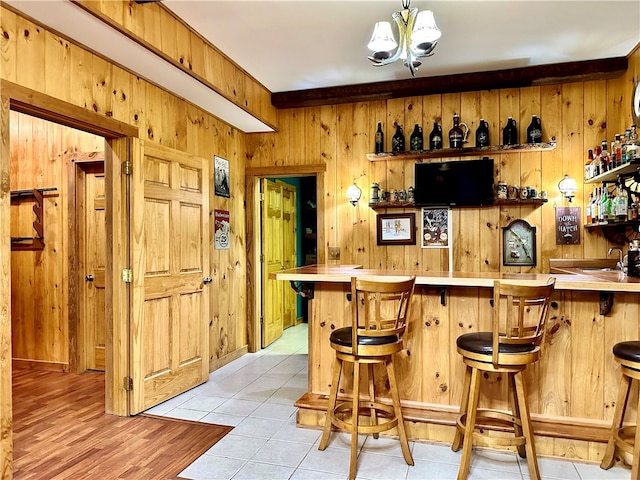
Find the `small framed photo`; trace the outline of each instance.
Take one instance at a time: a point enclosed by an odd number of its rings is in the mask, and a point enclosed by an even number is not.
[[[377,214],[377,245],[415,245],[416,241],[415,228],[415,213],[400,213],[396,214]]]
[[[440,208],[430,208],[424,207],[422,210],[422,233],[421,240],[422,248],[450,248],[451,244],[451,211],[448,207]]]
[[[214,155],[214,181],[215,195],[230,198],[229,177],[229,162],[225,159]]]

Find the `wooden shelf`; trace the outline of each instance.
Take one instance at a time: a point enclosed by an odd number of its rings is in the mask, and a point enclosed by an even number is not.
[[[620,245],[628,245],[630,239],[627,235],[627,231],[630,229],[640,233],[640,220],[631,221],[617,222],[602,222],[586,224],[584,226],[586,231],[600,229],[606,239],[615,244]]]
[[[386,201],[388,202],[369,203],[369,207],[375,210],[379,209],[396,208],[414,208],[415,206],[414,202],[390,202]]]
[[[501,199],[496,199],[494,205],[502,206],[507,205],[541,205],[548,202],[548,199],[534,198],[536,199],[528,199],[520,200],[522,199],[513,200],[505,199],[507,200]]]
[[[640,165],[640,159],[634,159],[632,162],[621,165],[613,169],[603,173],[588,180],[583,181],[586,184],[608,182],[615,182],[620,174],[622,175],[635,173]]]
[[[546,142],[548,143],[523,144],[504,146],[500,145],[484,147],[466,147],[458,149],[447,148],[443,149],[395,152],[386,152],[378,154],[368,153],[367,158],[371,161],[398,160],[418,160],[430,158],[444,158],[457,157],[476,156],[480,155],[485,156],[492,153],[507,153],[530,152],[553,150],[556,146],[556,142]]]

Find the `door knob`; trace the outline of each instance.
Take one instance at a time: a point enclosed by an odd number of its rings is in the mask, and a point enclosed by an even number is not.
[[[93,282],[94,280],[94,276],[93,274],[89,274],[85,276],[85,281]]]
[[[203,277],[203,282],[205,285],[210,283],[212,282],[212,278],[210,277],[205,277],[204,279]]]

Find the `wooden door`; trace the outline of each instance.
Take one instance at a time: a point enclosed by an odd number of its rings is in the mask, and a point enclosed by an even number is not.
[[[147,142],[136,142],[140,147],[139,164],[134,163],[131,184],[131,229],[132,303],[130,338],[130,371],[132,380],[130,400],[130,413],[135,414],[207,381],[209,362],[209,309],[208,290],[209,246],[207,240],[209,233],[209,164],[207,160]]]
[[[284,264],[283,256],[282,207],[282,188],[273,181],[263,178],[262,183],[263,200],[262,205],[262,249],[263,255],[262,270],[263,297],[262,316],[262,348],[266,347],[281,336],[283,332],[283,283],[269,278],[269,274],[281,270]]]
[[[90,171],[84,175],[84,208],[83,229],[80,240],[82,247],[82,267],[84,279],[83,290],[83,302],[80,313],[80,323],[82,327],[86,369],[105,371],[105,345],[106,341],[105,322],[105,283],[106,261],[106,240],[105,231],[106,227],[105,208],[105,177],[103,172]]]
[[[282,188],[282,228],[283,265],[286,270],[297,266],[296,229],[296,201],[297,191],[296,186],[279,181],[277,182]],[[295,291],[286,284],[283,289],[283,325],[285,329],[295,325],[297,317],[297,299]]]

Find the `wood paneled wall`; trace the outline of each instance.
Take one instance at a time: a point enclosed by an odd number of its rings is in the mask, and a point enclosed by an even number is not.
[[[542,118],[544,141],[557,141],[557,148],[551,151],[494,155],[497,165],[495,178],[517,185],[531,185],[548,192],[549,202],[540,207],[518,206],[453,209],[453,271],[547,272],[549,258],[606,257],[609,244],[601,234],[582,231],[580,245],[556,245],[554,206],[570,206],[559,194],[557,185],[566,173],[578,180],[579,190],[571,206],[584,207],[594,186],[581,184],[586,153],[603,139],[612,140],[615,133],[623,132],[632,122],[630,110],[633,79],[640,75],[640,50],[631,55],[628,73],[616,80],[568,83],[552,86],[472,92],[283,110],[278,112],[280,131],[275,134],[250,134],[247,141],[247,167],[324,163],[328,166],[323,189],[326,208],[324,213],[325,253],[328,246],[339,246],[341,250],[340,264],[361,264],[367,268],[445,270],[449,268],[446,251],[438,249],[422,249],[417,246],[376,246],[376,212],[368,207],[369,185],[378,181],[383,189],[406,189],[414,184],[414,161],[368,162],[365,154],[373,151],[374,141],[373,134],[378,121],[383,122],[387,152],[397,123],[403,125],[407,141],[415,123],[421,124],[427,138],[434,121],[442,122],[445,134],[452,127],[452,115],[457,112],[474,133],[480,118],[489,121],[491,144],[500,144],[502,129],[509,115],[518,121],[520,143],[526,143],[526,129],[533,114]],[[517,218],[523,218],[537,227],[538,265],[534,267],[503,267],[500,244],[503,227]],[[363,190],[363,197],[355,210],[345,199],[346,188],[354,181]]]
[[[0,13],[0,79],[7,80],[97,113],[138,127],[140,138],[212,160],[215,154],[230,161],[230,199],[211,195],[210,208],[228,210],[231,216],[231,248],[227,250],[213,250],[213,221],[210,228],[211,276],[214,280],[211,290],[210,347],[212,368],[246,351],[246,272],[244,191],[245,149],[245,135],[217,118],[142,79],[35,24],[2,6]],[[127,17],[128,27],[137,31],[143,31],[144,19],[139,15]],[[136,10],[139,6],[125,2],[100,2],[104,8],[123,9],[112,4],[120,3]],[[230,88],[234,81],[245,81],[239,73],[226,79]],[[211,75],[222,75],[218,70],[210,70]],[[252,96],[253,89],[248,89],[243,95]],[[147,27],[145,36],[154,30]],[[202,65],[197,60],[193,64]]]

